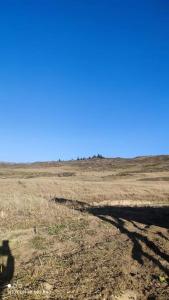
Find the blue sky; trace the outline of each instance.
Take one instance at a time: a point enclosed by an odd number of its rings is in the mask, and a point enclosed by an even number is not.
[[[66,0],[28,0],[7,0],[0,3],[0,161],[27,161],[68,159],[100,153],[106,156],[120,156],[127,157],[150,154],[169,154],[169,2],[165,0],[142,0],[138,1],[114,0]]]

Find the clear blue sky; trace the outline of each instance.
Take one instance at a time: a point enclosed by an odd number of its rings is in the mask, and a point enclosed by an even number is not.
[[[169,2],[165,0],[127,0],[29,0],[6,0],[0,2],[0,161],[26,161],[67,159],[79,156],[86,156],[98,153],[108,156],[123,156],[127,157],[150,154],[169,154]]]

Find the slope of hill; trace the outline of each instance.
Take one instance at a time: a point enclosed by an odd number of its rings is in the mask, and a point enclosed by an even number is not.
[[[167,300],[169,293],[169,258],[168,254],[169,246],[169,156],[155,156],[151,157],[138,157],[131,159],[118,158],[81,160],[64,162],[52,162],[25,164],[0,164],[0,233],[2,244],[0,248],[1,269],[0,274],[0,286],[2,299],[100,299],[136,299],[140,300],[149,299]],[[8,264],[7,272],[4,277],[4,264]],[[12,285],[10,289],[5,287],[10,281]],[[6,255],[8,261],[4,260]]]

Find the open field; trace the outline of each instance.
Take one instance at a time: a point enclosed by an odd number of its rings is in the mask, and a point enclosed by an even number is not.
[[[0,278],[2,299],[116,299],[120,300],[132,299],[169,300],[169,156],[160,156],[158,157],[140,157],[133,159],[98,159],[78,161],[24,164],[0,164],[0,237],[2,244],[0,248],[1,270]],[[5,263],[9,263],[8,275],[3,276],[3,267]],[[12,288],[3,288],[11,279]],[[4,240],[9,241],[10,250],[6,242],[6,248],[2,245]],[[7,255],[9,261],[4,261]]]

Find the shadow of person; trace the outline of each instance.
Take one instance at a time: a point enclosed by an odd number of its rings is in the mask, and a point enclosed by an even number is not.
[[[11,281],[13,277],[14,273],[14,266],[15,264],[13,255],[12,255],[8,240],[4,240],[2,241],[2,245],[0,248],[0,299],[2,299],[2,296],[5,289],[7,288]],[[6,264],[5,262],[6,260]]]

